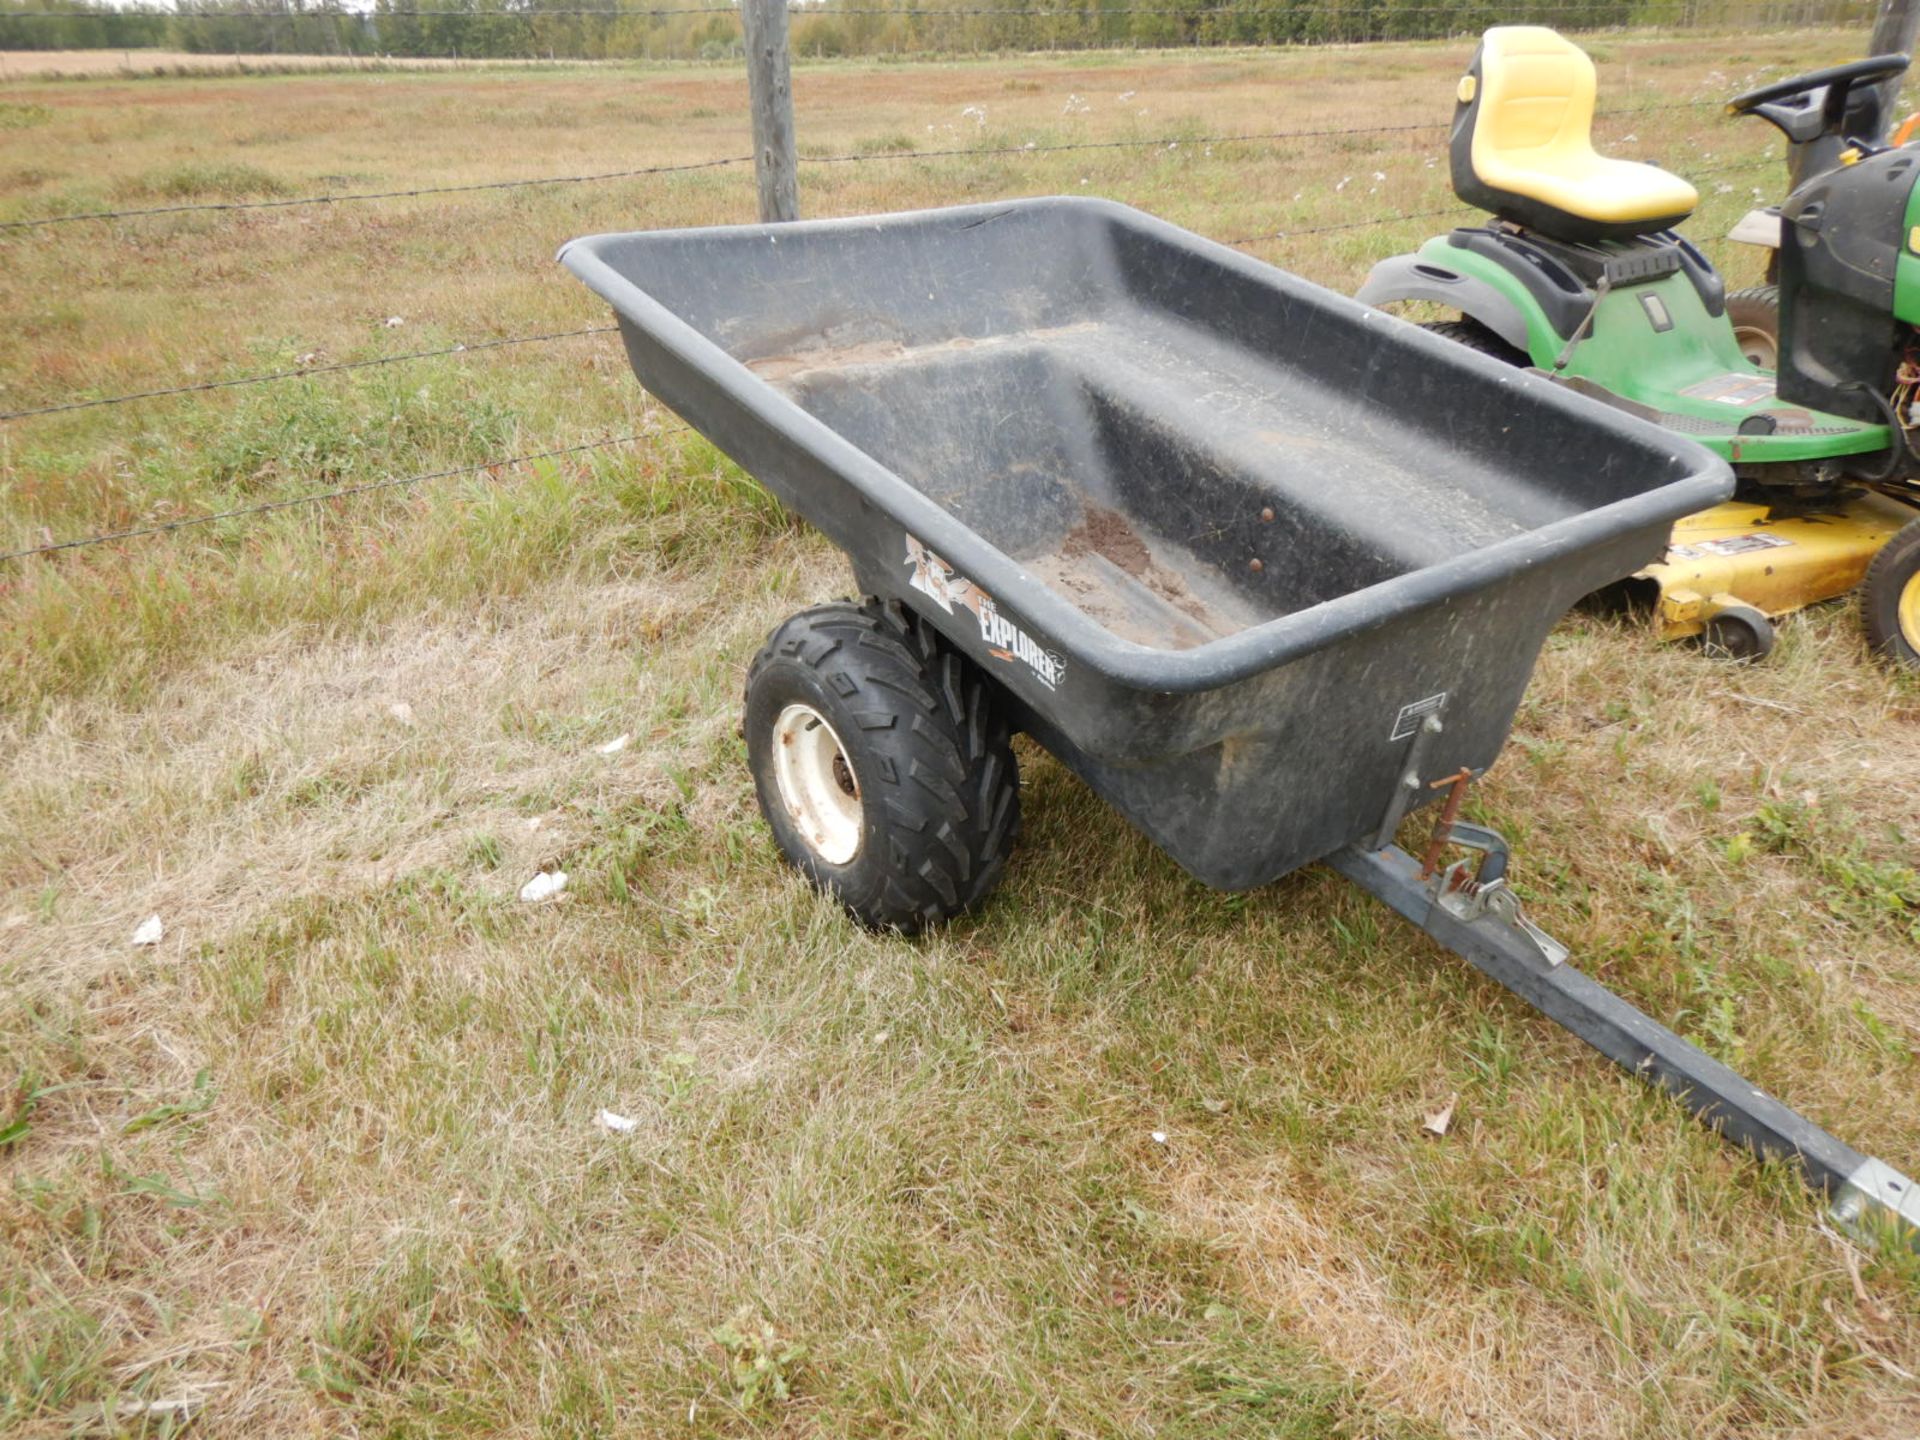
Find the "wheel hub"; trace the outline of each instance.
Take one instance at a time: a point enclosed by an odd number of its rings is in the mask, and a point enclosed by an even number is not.
[[[1757,327],[1735,326],[1734,331],[1739,350],[1747,360],[1758,368],[1771,371],[1778,369],[1778,341],[1770,331]]]
[[[1903,639],[1911,650],[1920,654],[1920,570],[1909,576],[1900,593],[1896,605],[1897,622]]]
[[[858,783],[834,729],[816,709],[798,703],[787,706],[776,719],[773,749],[774,774],[782,805],[793,819],[806,843],[828,864],[846,865],[858,854],[862,840],[862,808]]]

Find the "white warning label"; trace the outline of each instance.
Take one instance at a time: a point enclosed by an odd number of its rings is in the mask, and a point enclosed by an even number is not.
[[[1790,547],[1793,542],[1775,534],[1761,532],[1715,540],[1694,542],[1698,550],[1724,557],[1763,550]]]
[[[1771,375],[1745,375],[1729,372],[1696,383],[1679,391],[1680,395],[1746,408],[1774,396],[1775,382]]]
[[[1401,707],[1397,715],[1389,739],[1397,741],[1411,737],[1426,716],[1438,713],[1444,709],[1449,692],[1439,692]]]

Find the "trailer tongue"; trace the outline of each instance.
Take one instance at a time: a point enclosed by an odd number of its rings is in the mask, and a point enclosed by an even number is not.
[[[1731,492],[1728,467],[1699,446],[1122,206],[1079,199],[1027,201],[858,219],[590,237],[565,246],[561,260],[614,307],[638,379],[849,554],[865,603],[814,607],[779,626],[749,672],[745,734],[763,810],[787,859],[865,922],[911,930],[960,912],[991,889],[1011,848],[1020,803],[1008,733],[1024,729],[1203,883],[1239,890],[1323,860],[1559,1024],[1759,1156],[1790,1158],[1846,1224],[1889,1219],[1920,1235],[1920,1204],[1903,1174],[1846,1146],[1570,967],[1566,949],[1529,922],[1507,882],[1505,842],[1457,819],[1463,787],[1499,755],[1548,629],[1573,602],[1659,554],[1671,524]],[[1439,825],[1419,860],[1392,843],[1414,809],[1440,799]],[[1482,858],[1442,866],[1461,847]]]
[[[1920,1243],[1920,1199],[1911,1180],[1887,1163],[1862,1154],[1703,1052],[1564,961],[1565,948],[1542,936],[1514,907],[1484,904],[1484,894],[1450,886],[1446,874],[1422,876],[1420,862],[1396,845],[1380,849],[1348,847],[1327,858],[1326,863],[1423,930],[1442,945],[1635,1076],[1668,1092],[1700,1121],[1759,1158],[1793,1161],[1808,1185],[1828,1199],[1831,1217],[1851,1230],[1869,1230],[1891,1221],[1899,1226],[1909,1244]]]

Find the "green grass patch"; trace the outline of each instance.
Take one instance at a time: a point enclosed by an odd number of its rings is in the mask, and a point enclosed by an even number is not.
[[[29,103],[7,102],[0,104],[0,131],[20,131],[46,124],[51,120],[54,111],[48,106]]]
[[[174,201],[269,198],[289,194],[292,188],[283,180],[257,167],[238,163],[198,163],[178,166],[153,176],[142,183],[139,192],[156,198]]]

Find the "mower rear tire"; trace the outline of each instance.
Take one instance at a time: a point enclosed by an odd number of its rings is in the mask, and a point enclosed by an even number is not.
[[[1770,284],[1731,292],[1726,298],[1726,312],[1742,354],[1753,364],[1762,369],[1773,371],[1778,370],[1780,322],[1779,286]]]
[[[1480,353],[1514,366],[1525,367],[1532,363],[1529,356],[1509,343],[1488,327],[1476,320],[1464,319],[1453,321],[1423,322],[1420,328],[1463,345]]]
[[[777,626],[748,671],[744,731],[757,797],[783,857],[868,927],[912,933],[957,915],[982,898],[1000,878],[1019,828],[1018,777],[1008,723],[995,685],[966,658],[945,645],[926,622],[897,603],[872,600],[816,605]]]
[[[1860,593],[1862,618],[1870,648],[1878,655],[1905,667],[1920,668],[1920,520],[1914,520],[1896,533],[1871,561]]]

